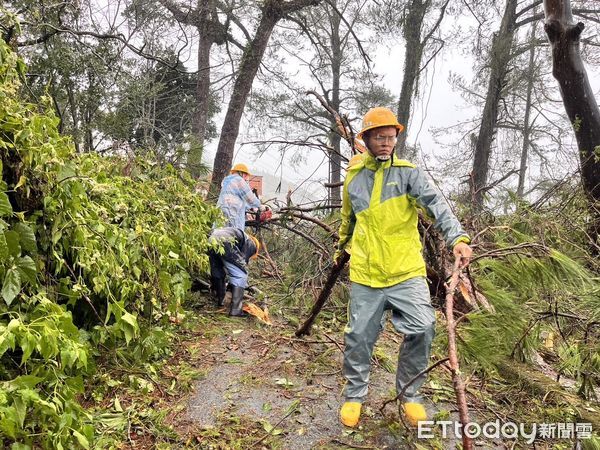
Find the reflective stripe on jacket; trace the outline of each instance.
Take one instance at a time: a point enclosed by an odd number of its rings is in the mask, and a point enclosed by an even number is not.
[[[224,226],[237,228],[243,231],[245,227],[246,210],[252,208],[259,208],[261,205],[260,200],[254,195],[246,181],[239,174],[233,174],[224,178],[217,204],[225,216],[226,221]]]
[[[469,242],[469,238],[441,194],[430,183],[423,172],[410,162],[394,158],[380,163],[369,153],[360,163],[348,169],[344,185],[338,248],[343,249],[347,244],[351,244],[350,279],[354,282],[373,287],[388,287],[417,276],[426,276],[425,264],[421,252],[422,247],[417,227],[419,206],[434,220],[434,227],[441,232],[450,248],[460,241]]]

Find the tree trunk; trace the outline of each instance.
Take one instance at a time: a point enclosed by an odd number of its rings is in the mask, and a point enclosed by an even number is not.
[[[192,128],[193,139],[190,145],[190,149],[187,160],[187,168],[191,175],[196,178],[200,175],[201,159],[204,146],[209,115],[210,99],[210,53],[213,41],[205,30],[205,25],[204,29],[200,28],[200,32],[198,50],[198,77],[196,85],[196,108],[193,119]]]
[[[531,46],[529,56],[528,78],[527,83],[526,100],[523,129],[523,142],[521,154],[517,192],[517,197],[522,198],[524,194],[525,177],[527,169],[528,155],[530,143],[530,139],[532,124],[530,124],[531,104],[531,100],[533,88],[535,71],[535,36],[536,22],[532,22],[530,42]]]
[[[472,192],[473,206],[476,211],[481,210],[483,206],[485,188],[487,183],[492,144],[497,124],[498,108],[505,82],[511,57],[511,50],[516,27],[516,14],[517,0],[507,0],[506,6],[499,31],[494,36],[491,49],[490,62],[491,69],[483,114],[475,148],[472,176]]]
[[[77,153],[81,153],[80,141],[81,139],[78,125],[79,123],[77,111],[77,103],[75,100],[73,89],[73,85],[70,80],[66,85],[67,92],[70,106],[71,119],[73,123],[72,134],[74,145]]]
[[[431,1],[413,0],[408,7],[408,13],[403,26],[403,34],[405,41],[405,52],[404,73],[402,85],[398,103],[397,116],[398,120],[405,128],[404,132],[399,134],[396,150],[398,156],[404,158],[407,156],[406,149],[406,143],[408,128],[408,123],[410,119],[412,100],[416,89],[424,48],[424,44],[421,40],[421,36],[424,17]]]
[[[293,0],[286,2],[275,0],[266,0],[262,8],[261,19],[253,39],[246,46],[234,85],[232,94],[222,128],[219,142],[213,165],[213,173],[208,197],[215,201],[220,191],[222,181],[230,169],[233,159],[234,148],[239,132],[241,117],[253,83],[254,78],[260,65],[272,32],[278,21],[286,15],[310,5],[317,5],[321,0]]]
[[[222,181],[232,166],[234,148],[239,132],[241,117],[253,83],[254,78],[258,70],[272,32],[279,18],[275,12],[267,4],[263,10],[262,17],[253,40],[247,46],[242,59],[222,128],[220,138],[213,165],[213,171],[209,194],[209,198],[217,199]]]
[[[340,111],[340,80],[341,76],[342,52],[340,36],[340,30],[341,18],[336,12],[332,12],[331,21],[331,49],[332,59],[331,63],[332,79],[331,104],[332,108],[336,111]],[[333,149],[329,159],[330,172],[329,182],[333,184],[341,182],[341,139],[335,119],[331,121],[330,143]],[[341,187],[329,188],[329,206],[337,206],[341,205]]]
[[[600,164],[600,112],[581,57],[579,47],[579,39],[585,25],[581,22],[574,24],[569,0],[544,0],[545,15],[546,19],[545,28],[552,48],[553,68],[553,74],[559,83],[565,109],[574,130],[578,146],[581,170],[582,184],[589,199],[594,223],[591,230],[597,241],[600,230]]]
[[[196,177],[200,176],[201,159],[205,141],[209,116],[210,102],[210,53],[213,44],[221,45],[227,41],[227,28],[219,22],[215,0],[197,0],[197,8],[184,11],[176,4],[170,0],[159,0],[162,5],[170,11],[178,22],[196,27],[199,36],[198,51],[198,71],[195,96],[196,108],[192,123],[192,132],[193,138],[190,144],[186,165],[192,176]]]

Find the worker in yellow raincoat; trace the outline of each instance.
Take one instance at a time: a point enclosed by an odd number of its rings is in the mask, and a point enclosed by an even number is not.
[[[399,393],[405,385],[427,367],[435,326],[435,317],[426,280],[426,271],[417,224],[419,207],[434,220],[434,225],[443,235],[447,244],[457,258],[461,258],[461,264],[466,265],[471,255],[470,240],[441,194],[431,184],[421,169],[407,161],[398,159],[394,153],[397,136],[404,128],[390,109],[378,107],[370,110],[364,116],[362,128],[357,137],[363,140],[368,151],[349,166],[343,189],[342,215],[336,261],[347,246],[351,248],[350,268],[351,296],[349,307],[349,320],[346,328],[343,373],[346,379],[345,400],[340,412],[340,421],[351,428],[358,424],[362,403],[367,394],[372,351],[380,331],[382,315],[391,309],[394,328],[405,335],[400,351],[395,387]],[[426,378],[422,376],[405,390],[402,406],[408,421],[413,425],[427,418],[418,390]]]

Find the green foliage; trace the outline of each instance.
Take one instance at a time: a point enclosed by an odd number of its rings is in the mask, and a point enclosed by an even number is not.
[[[190,274],[207,269],[207,236],[218,210],[205,204],[192,190],[193,180],[172,167],[162,168],[150,161],[101,158],[94,154],[75,155],[71,141],[58,134],[58,121],[47,104],[35,105],[25,103],[19,98],[20,80],[25,67],[4,43],[0,40],[0,147],[2,179],[0,185],[0,416],[0,448],[15,442],[23,448],[89,448],[95,440],[92,416],[79,405],[78,396],[84,392],[84,380],[94,369],[100,347],[126,360],[150,360],[165,354],[170,335],[160,324],[178,312],[190,285]],[[139,389],[149,389],[144,380],[134,377],[129,381]]]
[[[545,346],[545,351],[553,353],[557,362],[554,368],[557,372],[579,381],[579,393],[586,397],[593,396],[593,386],[599,382],[596,375],[600,369],[600,340],[596,325],[600,309],[600,280],[595,273],[594,257],[586,251],[586,233],[572,231],[577,216],[566,211],[567,222],[558,221],[554,211],[544,212],[532,211],[525,214],[520,213],[503,218],[506,225],[496,227],[488,236],[495,248],[513,248],[506,256],[482,259],[478,264],[475,278],[479,288],[495,308],[495,312],[480,312],[469,314],[469,319],[459,327],[462,338],[460,353],[463,358],[487,370],[493,370],[496,362],[511,356],[528,361]],[[571,208],[578,209],[576,199],[572,199]],[[541,340],[545,336],[553,336],[552,342]]]

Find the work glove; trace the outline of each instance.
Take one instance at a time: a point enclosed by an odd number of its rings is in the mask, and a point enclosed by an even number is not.
[[[262,207],[261,205],[261,211],[259,219],[260,223],[265,222],[271,219],[272,217],[272,212],[270,208],[271,207],[266,206]]]

